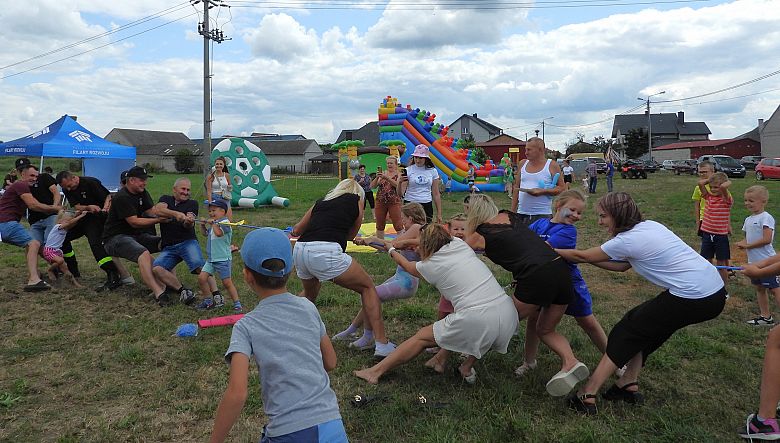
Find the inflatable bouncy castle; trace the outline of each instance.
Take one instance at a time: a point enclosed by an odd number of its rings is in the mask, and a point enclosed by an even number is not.
[[[474,166],[476,170],[475,186],[482,192],[504,192],[503,178],[505,165],[495,165],[489,159],[484,165],[474,162],[471,151],[463,147],[463,142],[448,135],[448,127],[435,122],[436,115],[418,108],[412,109],[410,105],[400,106],[396,98],[388,96],[381,103],[378,112],[381,145],[396,146],[402,145],[406,148],[401,157],[402,163],[407,164],[416,145],[423,144],[429,147],[430,157],[444,183],[451,182],[451,191],[469,191],[467,179],[469,167]]]
[[[232,206],[249,208],[272,205],[284,207],[289,206],[289,200],[278,196],[271,183],[271,168],[264,154],[260,148],[252,143],[239,138],[229,138],[220,142],[213,148],[210,158],[212,166],[217,157],[224,157],[231,173],[231,179],[233,186],[230,202]]]

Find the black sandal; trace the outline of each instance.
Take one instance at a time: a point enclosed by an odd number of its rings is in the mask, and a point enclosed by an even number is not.
[[[629,391],[627,388],[634,386],[638,386],[638,382],[632,382],[620,387],[615,384],[602,394],[602,397],[607,400],[614,401],[623,401],[630,404],[640,405],[644,403],[644,395],[637,391]]]
[[[592,399],[597,399],[596,395],[592,394],[583,394],[579,395],[576,393],[572,393],[566,400],[569,408],[577,412],[582,413],[586,415],[597,415],[597,407],[595,403],[593,404],[587,403],[583,400]]]
[[[378,401],[385,400],[387,397],[383,395],[371,396],[356,394],[351,398],[350,402],[354,407],[358,408],[362,408],[366,406],[371,403]]]

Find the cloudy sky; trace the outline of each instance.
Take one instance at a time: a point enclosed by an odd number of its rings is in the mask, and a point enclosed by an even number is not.
[[[547,144],[559,149],[579,131],[589,138],[610,135],[613,116],[641,105],[637,98],[662,91],[652,112],[685,112],[687,121],[706,121],[716,138],[729,138],[755,128],[758,118],[768,119],[780,103],[780,75],[714,95],[679,101],[744,83],[780,69],[780,1],[602,0],[471,1],[465,0],[276,0],[225,0],[229,7],[211,9],[212,27],[217,26],[231,39],[213,47],[213,136],[259,132],[302,134],[323,143],[333,142],[341,130],[356,128],[375,118],[378,105],[385,95],[437,114],[437,120],[447,125],[464,113],[475,113],[520,139],[540,128],[539,122],[545,118]],[[194,138],[202,136],[203,41],[196,32],[202,6],[176,0],[30,0],[6,3],[0,12],[0,98],[0,141],[28,135],[64,114],[77,115],[81,123],[102,136],[115,127],[180,131]]]

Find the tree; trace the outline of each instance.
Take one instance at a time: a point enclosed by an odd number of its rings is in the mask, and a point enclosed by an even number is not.
[[[626,147],[625,152],[627,157],[634,159],[639,157],[648,152],[647,137],[646,131],[642,128],[636,128],[631,130],[625,135],[625,139],[624,143]]]
[[[606,139],[603,135],[599,135],[601,136],[594,137],[592,144],[598,147],[598,152],[606,153],[608,149],[612,146],[612,140]]]
[[[472,148],[472,160],[480,164],[484,165],[487,160],[489,157],[481,147],[474,147],[476,148]]]
[[[189,173],[195,165],[195,156],[189,149],[183,148],[175,152],[175,168],[177,172],[184,173]]]

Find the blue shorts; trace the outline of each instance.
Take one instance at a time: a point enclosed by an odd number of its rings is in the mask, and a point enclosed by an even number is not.
[[[40,220],[30,225],[30,235],[36,240],[44,246],[50,232],[53,228],[56,223],[57,214],[53,214],[48,217]]]
[[[301,442],[314,443],[347,443],[348,439],[341,419],[336,419],[298,431],[274,437],[268,437],[265,428],[260,443],[297,443]]]
[[[27,246],[33,239],[28,230],[17,221],[10,221],[6,222],[0,223],[0,237],[2,238],[2,242],[21,247]]]
[[[576,279],[573,283],[575,295],[574,299],[570,302],[565,312],[565,314],[576,318],[585,317],[592,315],[592,298],[586,283],[581,278],[578,282]]]
[[[225,261],[221,261],[217,262],[206,261],[202,267],[202,272],[205,272],[209,274],[218,276],[221,279],[226,279],[231,278],[232,268],[232,260]]]
[[[726,261],[730,259],[730,249],[728,235],[722,234],[712,234],[703,231],[702,233],[701,256],[708,260],[712,260],[713,256],[717,260]]]
[[[154,261],[152,266],[159,266],[171,272],[182,260],[187,264],[190,273],[196,273],[205,263],[200,246],[197,240],[191,239],[177,244],[164,247],[162,251]]]
[[[780,287],[780,281],[777,276],[772,276],[756,279],[751,279],[751,283],[756,286],[758,286],[769,289],[774,289]]]

